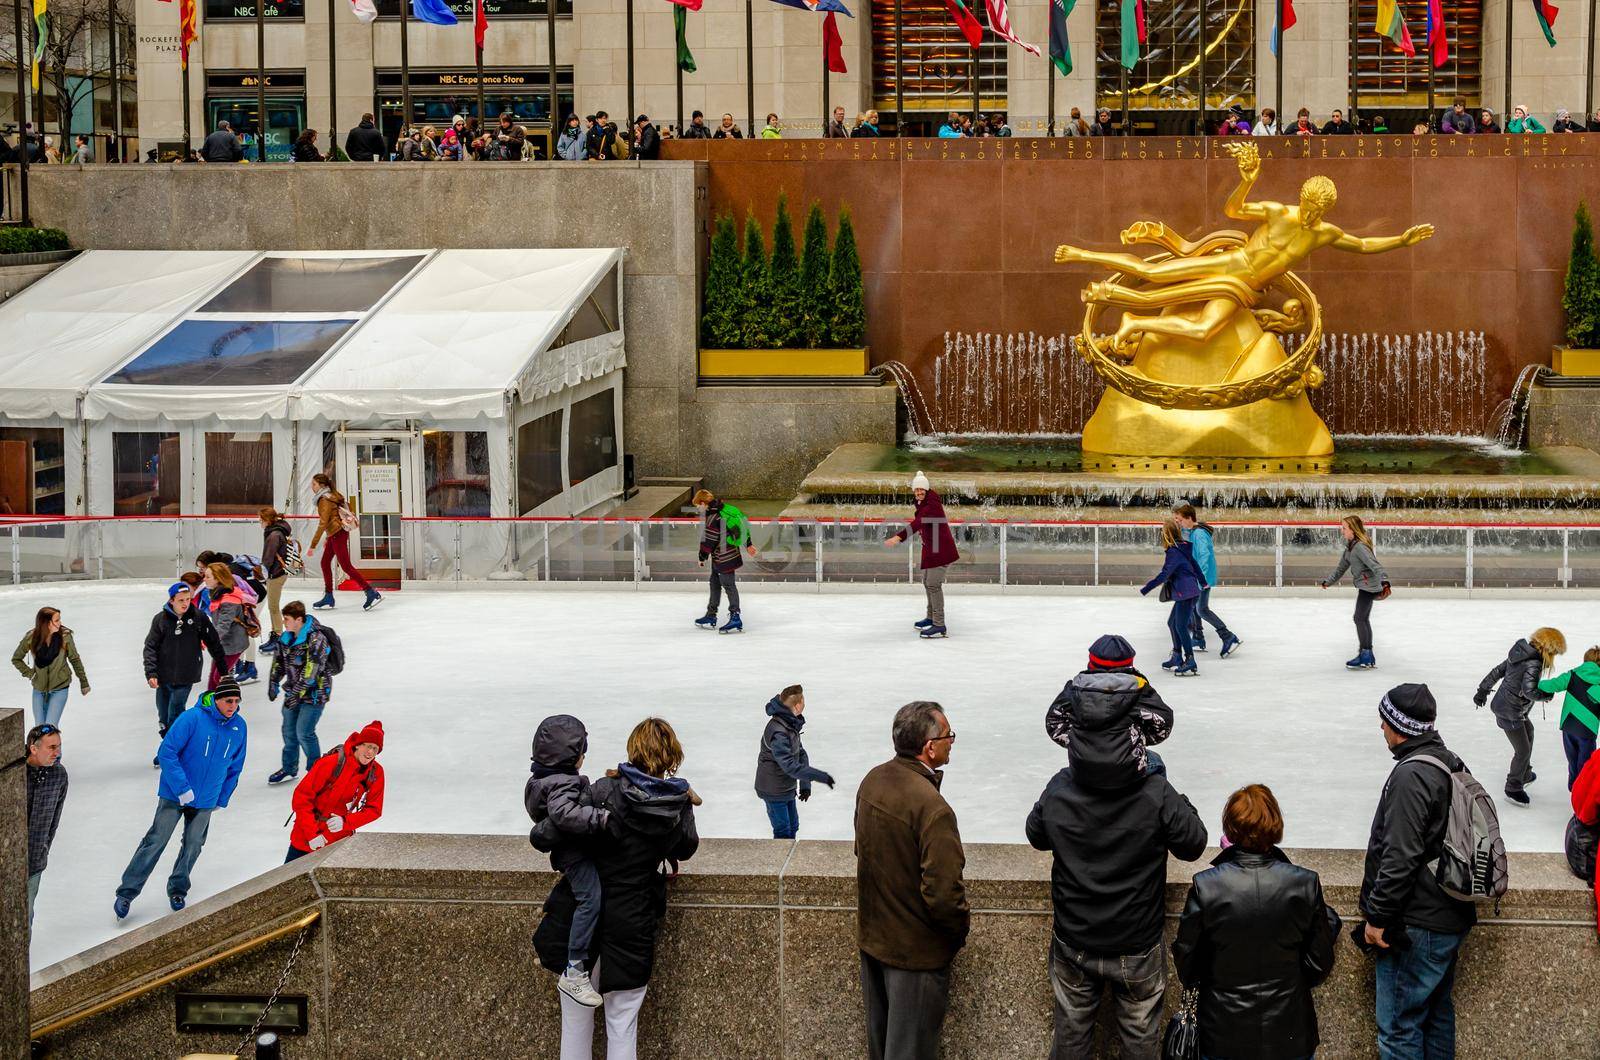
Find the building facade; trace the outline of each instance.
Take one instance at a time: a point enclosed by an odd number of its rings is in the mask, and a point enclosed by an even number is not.
[[[298,129],[338,127],[338,140],[366,112],[376,113],[391,135],[402,124],[402,29],[396,0],[380,1],[378,22],[362,26],[345,0],[264,0],[269,158],[284,157]],[[788,136],[820,136],[824,112],[824,63],[821,16],[765,0],[709,0],[687,16],[686,38],[697,68],[681,78],[682,119],[700,109],[712,125],[727,112],[746,133],[776,111]],[[1126,100],[1135,131],[1190,135],[1197,121],[1203,38],[1206,108],[1212,121],[1235,104],[1252,116],[1280,99],[1272,41],[1276,0],[1178,0],[1148,7],[1148,44],[1126,79]],[[1335,108],[1386,117],[1390,131],[1407,131],[1428,112],[1427,4],[1402,3],[1418,53],[1410,59],[1372,30],[1376,0],[1298,0],[1296,25],[1284,37],[1282,106],[1290,122],[1301,105],[1321,124]],[[1431,75],[1435,111],[1457,96],[1500,113],[1506,104],[1507,15],[1511,17],[1512,98],[1549,125],[1556,109],[1594,110],[1587,6],[1565,6],[1549,46],[1529,5],[1497,0],[1445,0],[1451,58]],[[897,63],[894,2],[855,5],[854,18],[838,18],[848,73],[827,76],[827,101],[853,116],[874,107],[892,131],[898,102],[908,131],[931,135],[946,111],[973,109],[973,56],[940,0],[901,0]],[[606,111],[620,121],[642,112],[668,126],[680,117],[671,4],[658,0],[556,0],[555,44],[557,113]],[[1061,132],[1073,106],[1089,121],[1097,105],[1121,112],[1125,87],[1118,55],[1119,9],[1114,1],[1077,4],[1067,19],[1073,70],[1063,77],[1047,59],[1049,0],[1011,0],[1015,32],[1046,53],[1037,57],[988,33],[978,55],[978,109],[1005,112],[1018,136]],[[223,117],[250,133],[255,127],[257,54],[254,0],[198,0],[201,26],[191,55],[189,121],[194,142]],[[486,0],[489,23],[482,59],[482,109],[489,120],[508,109],[534,133],[547,131],[551,94],[546,0]],[[449,0],[461,23],[447,28],[411,21],[404,31],[414,123],[440,125],[477,111],[480,89],[469,0]],[[146,144],[181,140],[184,126],[177,39],[178,3],[136,0],[139,121]],[[629,89],[628,10],[633,8],[632,93]],[[756,47],[746,57],[747,17]],[[1350,40],[1358,42],[1353,71]]]

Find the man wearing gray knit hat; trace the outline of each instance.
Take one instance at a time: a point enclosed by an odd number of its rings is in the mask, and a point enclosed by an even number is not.
[[[1389,690],[1378,704],[1381,730],[1396,763],[1383,789],[1371,829],[1359,902],[1365,922],[1354,931],[1357,944],[1376,956],[1376,1014],[1380,1054],[1397,1057],[1451,1057],[1455,1055],[1455,1022],[1452,995],[1459,949],[1477,916],[1474,905],[1448,896],[1435,877],[1449,819],[1453,781],[1448,772],[1466,771],[1464,762],[1447,748],[1436,728],[1437,704],[1426,684],[1401,684]]]

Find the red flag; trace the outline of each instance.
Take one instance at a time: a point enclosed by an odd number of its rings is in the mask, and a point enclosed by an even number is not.
[[[945,0],[946,5],[971,48],[979,48],[982,36],[982,27],[964,0]]]
[[[480,51],[484,48],[484,44],[488,21],[484,4],[484,0],[475,0],[475,46]]]
[[[182,69],[187,70],[190,48],[193,41],[197,39],[196,9],[194,0],[180,0],[180,61]]]
[[[1136,0],[1135,7],[1135,13],[1137,28],[1137,35],[1139,43],[1143,45],[1148,43],[1146,14],[1144,0]]]
[[[685,8],[690,11],[699,12],[702,7],[703,0],[668,0],[668,2]]]
[[[823,22],[823,41],[827,70],[833,73],[844,74],[848,72],[842,52],[842,39],[837,24],[835,12],[828,11]]]
[[[1441,0],[1428,0],[1428,10],[1427,31],[1432,63],[1435,68],[1442,67],[1449,59],[1448,40],[1443,14]]]

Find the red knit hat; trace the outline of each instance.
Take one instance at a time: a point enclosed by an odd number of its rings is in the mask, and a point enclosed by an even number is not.
[[[356,745],[367,743],[375,744],[381,751],[384,743],[384,733],[381,721],[374,720],[355,734],[355,741]]]

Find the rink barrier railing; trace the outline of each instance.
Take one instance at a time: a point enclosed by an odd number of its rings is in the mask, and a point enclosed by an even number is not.
[[[699,520],[692,517],[629,519],[605,518],[402,517],[397,538],[399,557],[376,554],[364,538],[358,566],[398,572],[400,582],[508,581],[645,583],[699,581],[706,576],[698,562]],[[1483,522],[1419,523],[1379,521],[1367,524],[1395,587],[1600,589],[1600,524]],[[0,517],[0,531],[9,537],[11,584],[79,580],[170,579],[191,568],[201,549],[259,554],[260,524],[253,516],[152,516]],[[948,520],[962,556],[948,576],[956,584],[1094,586],[1141,585],[1160,568],[1159,521],[953,519]],[[824,519],[752,518],[748,520],[759,555],[739,572],[744,579],[823,583],[915,583],[919,564],[916,540],[897,555],[882,543],[905,519]],[[1213,525],[1222,583],[1276,588],[1315,585],[1332,571],[1341,547],[1336,520],[1227,521]],[[302,545],[308,545],[313,516],[290,516]],[[319,555],[307,564],[307,577],[317,577]]]

